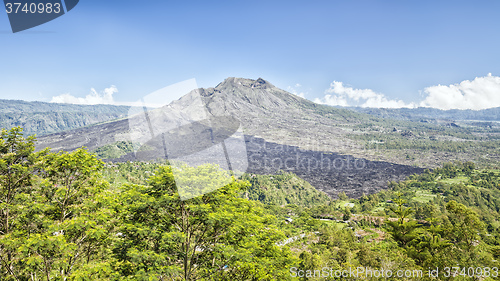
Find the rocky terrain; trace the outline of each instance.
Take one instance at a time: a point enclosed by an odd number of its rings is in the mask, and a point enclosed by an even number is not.
[[[247,172],[259,174],[274,174],[281,170],[294,173],[318,189],[335,198],[339,192],[343,192],[350,197],[359,197],[365,194],[372,194],[387,186],[388,181],[399,181],[412,174],[424,172],[422,168],[379,161],[374,161],[331,152],[305,150],[298,147],[267,142],[263,139],[247,136],[246,141],[249,166]]]

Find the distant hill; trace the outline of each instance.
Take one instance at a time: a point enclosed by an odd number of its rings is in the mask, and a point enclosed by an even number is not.
[[[0,100],[0,128],[4,128],[8,129],[13,127],[22,126],[26,135],[38,134],[39,136],[87,126],[94,124],[126,117],[130,108],[127,106],[101,105],[85,105],[63,104],[40,102],[31,102],[16,100]]]
[[[442,110],[434,108],[374,108],[352,107],[345,107],[347,108],[360,113],[364,113],[384,118],[390,118],[406,120],[421,121],[425,121],[430,119],[439,120],[468,121],[500,121],[500,107],[492,108],[481,110]]]

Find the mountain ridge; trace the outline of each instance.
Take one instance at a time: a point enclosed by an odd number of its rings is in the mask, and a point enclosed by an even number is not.
[[[50,103],[38,101],[6,100],[0,100],[0,127],[5,128],[10,128],[18,126],[23,127],[25,135],[45,135],[92,125],[99,123],[106,122],[126,117],[130,109],[130,106],[100,105],[84,105],[70,104]]]
[[[407,120],[414,120],[418,121],[425,120],[437,120],[460,121],[500,121],[500,107],[496,107],[478,110],[466,109],[452,109],[446,110],[426,107],[410,108],[375,108],[353,107],[340,107],[342,108],[349,109],[360,113],[364,113],[380,117]]]

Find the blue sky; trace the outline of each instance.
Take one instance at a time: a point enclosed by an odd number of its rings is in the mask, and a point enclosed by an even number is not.
[[[277,86],[303,95],[308,99],[331,104],[341,104],[340,100],[359,105],[372,98],[398,102],[407,106],[432,106],[444,108],[460,108],[461,103],[453,105],[449,100],[461,93],[464,103],[485,91],[487,95],[482,97],[482,104],[500,106],[500,99],[488,104],[489,99],[500,94],[500,35],[500,1],[209,1],[97,1],[81,0],[77,7],[65,15],[48,23],[24,32],[12,34],[6,13],[0,12],[0,49],[2,56],[0,63],[0,98],[49,101],[55,96],[69,94],[75,97],[85,97],[94,89],[98,94],[114,85],[118,91],[112,95],[115,102],[131,102],[158,89],[194,77],[201,88],[215,86],[227,77],[264,78]]]

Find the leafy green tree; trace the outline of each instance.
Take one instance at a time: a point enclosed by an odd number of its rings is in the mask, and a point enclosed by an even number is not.
[[[416,208],[415,217],[417,219],[423,220],[431,218],[433,218],[439,213],[436,205],[428,202],[424,206],[420,205]]]
[[[475,212],[469,208],[464,205],[452,200],[446,204],[446,209],[449,213],[448,217],[451,224],[451,228],[449,229],[448,236],[451,240],[454,243],[465,246],[468,250],[478,243],[479,237],[479,233],[484,232],[484,224],[480,220]]]
[[[474,171],[476,167],[474,162],[469,161],[462,164],[463,167],[462,170],[467,176],[471,176],[472,172]]]
[[[346,192],[341,192],[337,194],[339,195],[338,196],[339,200],[345,201],[343,200],[348,200],[348,196],[344,193]]]
[[[322,268],[322,262],[321,258],[318,254],[314,254],[308,251],[303,251],[300,255],[299,257],[300,261],[298,269],[302,271],[304,276],[300,277],[300,280],[308,280],[312,279],[307,276],[307,275],[311,275],[315,270],[318,270]],[[309,274],[306,273],[311,273]]]
[[[368,243],[362,243],[359,250],[356,254],[359,261],[363,266],[368,267],[375,268],[379,267],[380,263],[379,261],[382,257],[379,257],[377,253],[370,249],[370,247],[366,244]]]
[[[82,148],[70,153],[63,152],[47,154],[43,161],[43,167],[39,172],[40,179],[39,196],[38,201],[45,205],[43,214],[46,220],[46,229],[37,236],[33,236],[28,239],[26,245],[26,251],[30,257],[39,257],[33,263],[38,260],[43,261],[39,264],[45,272],[55,271],[54,276],[71,277],[75,268],[81,270],[86,267],[100,267],[101,252],[107,245],[110,240],[110,233],[112,225],[113,205],[112,195],[107,193],[108,183],[102,179],[103,162]],[[43,241],[53,241],[54,245],[47,245]]]
[[[30,203],[29,195],[32,191],[33,178],[33,174],[36,168],[38,157],[48,151],[43,151],[38,153],[34,153],[35,148],[34,144],[35,138],[32,136],[24,139],[21,127],[15,127],[10,130],[3,129],[0,133],[0,274],[8,280],[17,280],[21,274],[19,266],[23,263],[17,249],[21,241],[17,238],[19,230],[25,230],[29,231],[37,228],[36,220],[28,214],[32,209],[28,211],[23,207]],[[28,220],[26,225],[23,225],[23,220]]]
[[[240,193],[247,187],[247,183],[233,180],[230,184],[202,196],[183,201],[179,198],[174,179],[174,175],[170,167],[161,167],[150,180],[148,185],[127,185],[120,199],[123,203],[121,211],[123,224],[121,239],[114,250],[120,274],[136,280],[150,280],[147,278],[175,278],[185,280],[193,280],[204,278],[211,280],[270,280],[279,276],[286,277],[286,271],[293,259],[287,247],[278,247],[277,242],[285,239],[284,235],[274,227],[275,221],[274,217],[267,215],[253,202],[239,197]],[[196,168],[183,167],[183,171],[196,183],[209,184],[226,172],[215,169],[210,164]]]
[[[351,217],[351,212],[349,207],[347,207],[344,209],[343,216],[343,221],[349,221]]]
[[[407,249],[408,254],[413,258],[421,265],[425,268],[434,267],[446,267],[448,258],[444,256],[448,253],[444,251],[453,245],[450,241],[442,237],[447,230],[440,225],[436,224],[436,219],[433,219],[429,222],[432,224],[428,227],[426,227],[419,237],[412,241]]]
[[[34,137],[23,138],[21,128],[14,128],[9,131],[3,130],[0,141],[0,182],[1,196],[0,269],[2,280],[49,280],[75,278],[79,276],[91,276],[95,279],[103,274],[106,262],[103,258],[109,239],[110,225],[113,213],[103,206],[112,206],[111,196],[107,196],[104,191],[108,186],[100,177],[99,171],[103,163],[82,149],[71,153],[50,153],[46,150],[34,153]],[[92,268],[99,271],[90,272]]]

